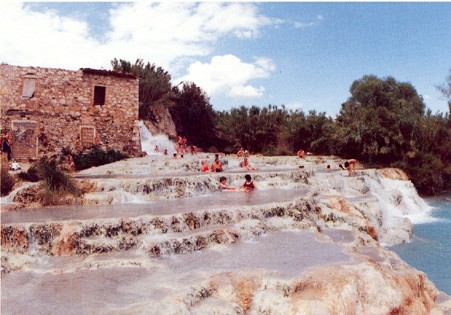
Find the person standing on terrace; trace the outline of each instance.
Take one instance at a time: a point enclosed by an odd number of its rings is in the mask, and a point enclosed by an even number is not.
[[[176,152],[178,153],[182,153],[183,151],[183,145],[184,141],[183,139],[179,134],[177,144],[175,147],[176,147]]]
[[[12,152],[10,138],[10,133],[9,133],[3,138],[2,145],[2,157],[4,157],[9,161],[11,160],[12,156]]]
[[[358,160],[354,159],[349,159],[344,163],[344,167],[348,170],[349,176],[355,175],[356,174],[355,169],[356,165],[360,162]]]

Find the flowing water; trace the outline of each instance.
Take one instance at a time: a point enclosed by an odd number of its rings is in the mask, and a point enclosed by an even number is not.
[[[451,193],[443,196],[427,199],[428,204],[432,207],[432,217],[425,220],[414,225],[412,242],[391,247],[389,248],[399,254],[402,259],[414,267],[426,273],[429,279],[432,280],[439,290],[451,295]]]
[[[168,150],[168,155],[172,155],[175,151],[175,143],[169,140],[168,136],[163,134],[157,135],[152,135],[142,121],[139,121],[139,128],[141,140],[141,145],[143,153],[144,151],[148,155],[163,155],[164,150]],[[158,146],[159,152],[155,152],[155,147]]]
[[[196,290],[198,286],[207,285],[212,274],[223,275],[234,271],[271,274],[282,281],[296,275],[309,268],[335,263],[351,263],[351,256],[343,253],[341,247],[331,243],[317,241],[311,232],[303,231],[286,231],[266,235],[255,240],[228,245],[221,245],[204,251],[158,258],[150,258],[138,252],[126,252],[94,256],[86,258],[74,257],[53,257],[42,259],[25,270],[12,273],[2,280],[2,314],[90,314],[94,313],[123,314],[179,314],[177,306],[181,299],[189,300],[191,291]]]
[[[134,217],[146,215],[160,215],[180,213],[227,207],[256,205],[288,201],[303,196],[307,193],[308,189],[275,189],[271,190],[258,190],[247,193],[239,192],[226,191],[203,196],[199,196],[188,198],[182,198],[171,200],[160,200],[137,204],[124,204],[89,206],[58,206],[2,213],[2,224],[13,223],[38,222],[45,222],[49,220],[55,221],[96,219],[107,218]]]
[[[371,220],[381,230],[388,227],[395,229],[399,221],[410,219],[414,224],[414,236],[411,243],[390,247],[408,263],[425,272],[438,288],[449,294],[451,249],[449,230],[451,220],[450,197],[430,200],[427,204],[418,195],[410,182],[381,178],[373,169],[354,177],[348,177],[346,172],[337,171],[328,173],[322,171],[327,160],[304,160],[305,170],[300,172],[296,158],[252,158],[259,171],[251,173],[259,188],[251,193],[218,191],[216,174],[199,174],[197,164],[201,158],[190,156],[178,161],[154,152],[154,146],[173,152],[175,146],[167,137],[151,135],[145,126],[140,124],[143,151],[151,156],[119,162],[115,167],[107,166],[90,170],[78,175],[95,181],[101,189],[93,199],[105,194],[121,193],[127,197],[117,204],[82,206],[64,206],[16,211],[1,213],[2,224],[21,224],[25,227],[37,222],[67,221],[68,225],[84,220],[159,216],[220,209],[226,209],[230,212],[251,206],[253,216],[243,217],[239,221],[209,226],[176,234],[170,231],[162,236],[182,239],[194,234],[232,228],[241,233],[238,243],[212,243],[202,250],[180,254],[169,254],[158,258],[151,256],[146,246],[136,246],[131,249],[101,254],[54,256],[31,250],[32,256],[20,255],[9,257],[23,263],[21,270],[12,271],[2,277],[2,314],[89,314],[93,313],[130,314],[180,314],[183,307],[194,302],[213,277],[226,277],[232,273],[246,273],[257,276],[271,275],[271,281],[289,281],[308,269],[329,264],[352,264],[357,260],[343,248],[357,240],[353,231],[339,227],[329,228],[322,224],[322,234],[310,231],[306,222],[295,222],[289,217],[276,216],[262,218],[258,216],[261,206],[269,204],[279,205],[307,196],[342,196],[350,202],[359,204],[368,215],[377,216]],[[223,157],[229,184],[239,186],[243,181],[237,158]],[[183,183],[184,198],[165,199],[177,185],[165,178],[177,177],[177,183]],[[376,261],[383,260],[374,247],[359,249]],[[86,236],[85,242],[107,242],[113,240],[97,236]],[[156,200],[145,199],[150,193],[150,183],[154,192],[161,185],[161,195],[155,194]],[[279,303],[275,300],[268,303]]]

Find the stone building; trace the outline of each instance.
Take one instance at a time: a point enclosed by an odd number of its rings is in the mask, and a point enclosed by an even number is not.
[[[37,158],[45,154],[58,153],[64,148],[79,152],[96,145],[105,150],[114,149],[134,156],[141,152],[138,124],[139,88],[139,80],[133,75],[118,72],[83,68],[76,71],[35,67],[25,67],[0,64],[0,84],[1,128],[2,136],[10,132],[13,158],[20,160]]]

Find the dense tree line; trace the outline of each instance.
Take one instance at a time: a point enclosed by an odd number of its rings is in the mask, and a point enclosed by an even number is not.
[[[356,158],[370,166],[393,166],[402,168],[410,175],[416,187],[424,194],[436,194],[450,189],[451,175],[451,124],[449,114],[438,113],[434,114],[427,109],[421,97],[410,83],[398,82],[393,77],[381,78],[374,76],[365,76],[353,82],[350,88],[350,96],[346,102],[342,104],[340,112],[334,119],[321,112],[311,111],[307,114],[299,110],[289,110],[282,106],[269,105],[262,108],[256,106],[233,108],[228,111],[214,111],[208,96],[195,83],[183,82],[182,86],[171,87],[169,74],[155,65],[145,64],[139,60],[133,65],[128,62],[113,60],[114,70],[131,72],[144,79],[140,84],[140,101],[144,120],[146,111],[154,102],[163,102],[169,109],[177,128],[178,133],[188,138],[190,143],[207,150],[216,150],[228,153],[235,153],[241,146],[253,152],[268,155],[291,155],[301,148],[315,154],[338,155],[344,158]],[[450,103],[451,87],[451,74],[447,79],[447,85],[437,86]]]

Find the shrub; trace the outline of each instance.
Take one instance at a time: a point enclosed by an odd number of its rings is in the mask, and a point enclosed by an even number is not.
[[[3,196],[7,195],[11,192],[14,185],[14,180],[12,176],[11,176],[6,168],[2,168],[1,171],[1,196]]]
[[[27,172],[22,172],[18,174],[19,178],[33,182],[36,182],[43,179],[46,189],[50,192],[54,192],[69,193],[75,194],[79,191],[72,177],[57,167],[56,161],[51,161],[46,158],[47,157],[43,157],[29,168]]]
[[[264,146],[262,149],[262,154],[268,156],[273,156],[277,155],[277,151],[275,147],[273,146]]]
[[[266,156],[284,156],[293,155],[292,151],[291,153],[289,149],[289,148],[283,145],[271,146],[273,145],[263,146],[261,153],[262,154]]]
[[[66,149],[63,150],[63,154],[70,154],[73,156],[76,169],[79,170],[87,169],[95,166],[99,166],[111,163],[128,158],[126,154],[115,150],[111,150],[105,151],[98,147],[94,147],[87,153],[81,153],[75,154]]]
[[[441,160],[433,154],[421,152],[413,158],[409,160],[406,169],[411,178],[413,183],[420,193],[428,195],[433,195],[438,194],[446,190],[447,186],[445,166]]]
[[[20,172],[18,175],[19,178],[25,181],[36,182],[40,180],[42,178],[40,178],[38,169],[37,164],[33,164],[27,171],[28,172]]]
[[[44,157],[39,160],[37,167],[39,175],[44,181],[47,189],[53,192],[65,192],[75,194],[79,191],[72,177],[63,171],[57,168],[57,164],[48,160],[48,159]]]

